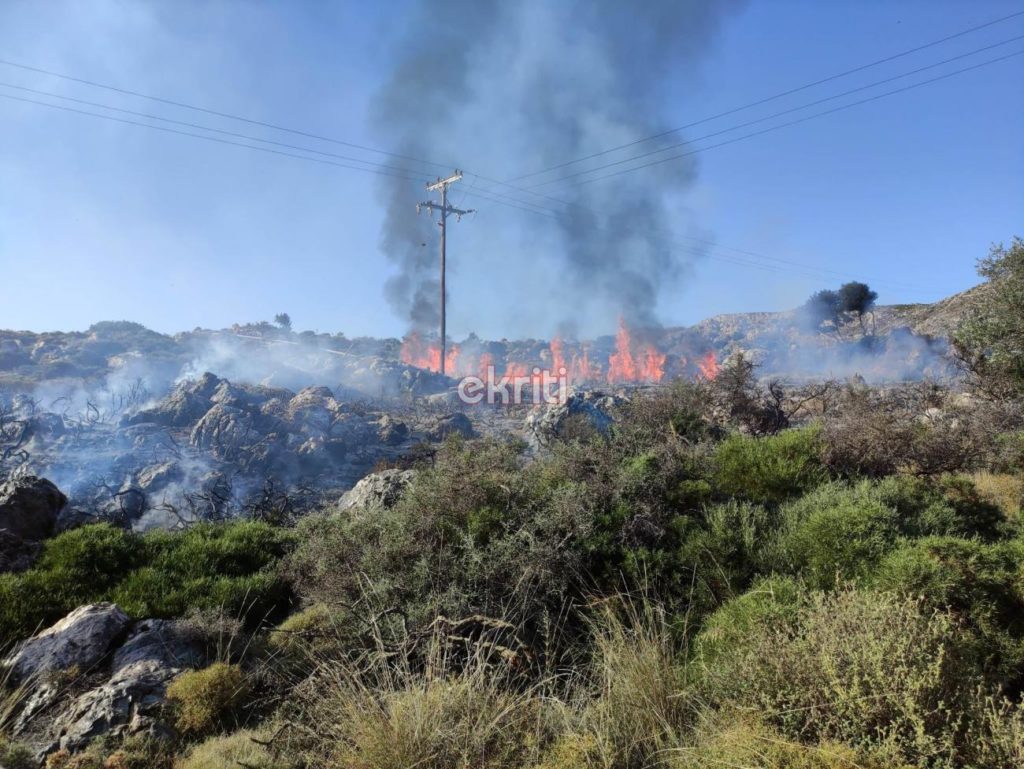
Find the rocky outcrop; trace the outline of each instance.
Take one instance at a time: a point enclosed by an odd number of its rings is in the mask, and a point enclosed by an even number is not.
[[[36,541],[44,539],[52,535],[60,512],[67,502],[67,498],[53,483],[45,479],[31,476],[10,480],[0,485],[0,528],[23,540]]]
[[[57,525],[59,515],[67,503],[65,495],[50,481],[32,476],[27,476],[10,480],[0,486],[0,573],[10,571],[21,571],[29,567],[40,549],[40,541],[52,535]]]
[[[1,664],[15,683],[41,679],[51,674],[75,669],[86,671],[97,665],[110,651],[115,641],[125,630],[129,622],[127,614],[114,604],[100,603],[80,607],[55,624],[19,645]]]
[[[533,447],[549,447],[554,443],[567,437],[573,429],[592,430],[605,435],[614,423],[613,410],[623,402],[622,398],[594,390],[572,391],[568,394],[565,402],[536,407],[526,418],[526,427]]]
[[[404,422],[396,419],[386,414],[377,421],[377,439],[383,444],[389,446],[394,446],[399,445],[408,439],[410,431],[408,425]]]
[[[389,508],[396,504],[413,478],[415,473],[411,470],[388,469],[368,475],[362,479],[350,490],[341,497],[337,508],[342,512],[356,509],[363,510],[384,509]]]
[[[40,543],[27,542],[6,530],[0,528],[0,573],[7,572],[18,572],[23,571],[30,567],[41,548]]]
[[[146,423],[154,423],[165,426],[179,427],[187,425],[199,419],[211,407],[211,399],[222,380],[208,372],[197,379],[183,382],[176,386],[168,396],[155,405],[138,411],[126,418],[125,422],[130,425]]]
[[[208,661],[204,640],[188,623],[166,620],[147,620],[131,623],[123,611],[113,604],[98,604],[80,607],[51,627],[24,643],[3,663],[14,681],[25,684],[29,692],[14,722],[12,732],[20,740],[34,746],[40,758],[60,748],[75,752],[101,736],[121,737],[140,734],[156,737],[172,735],[172,729],[162,721],[167,683],[184,670],[204,666]]]
[[[191,631],[181,623],[163,620],[146,620],[136,624],[124,644],[114,652],[109,680],[75,699],[54,721],[52,733],[57,739],[57,747],[73,750],[83,747],[97,737],[107,735],[118,737],[141,734],[158,737],[170,734],[172,730],[160,719],[168,682],[185,669],[203,666],[206,662],[202,645]]]

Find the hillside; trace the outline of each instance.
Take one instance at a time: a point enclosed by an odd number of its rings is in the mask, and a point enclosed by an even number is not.
[[[369,397],[402,392],[424,393],[444,390],[444,382],[429,375],[426,362],[406,358],[402,339],[348,338],[343,334],[290,333],[265,323],[241,325],[218,331],[198,329],[169,336],[130,322],[102,322],[83,332],[44,332],[0,330],[0,390],[25,393],[44,381],[82,380],[101,381],[115,374],[119,380],[145,379],[151,390],[159,390],[182,376],[197,376],[207,370],[234,380],[299,389],[306,386],[341,384]],[[722,314],[689,326],[644,331],[640,337],[666,355],[666,376],[693,376],[699,373],[693,363],[712,351],[719,361],[740,350],[755,358],[765,373],[799,379],[856,372],[889,380],[940,374],[947,338],[984,286],[979,286],[932,304],[878,306],[861,325],[849,318],[838,328],[824,332],[808,327],[799,310]],[[481,361],[485,356],[499,367],[525,368],[551,362],[548,340],[484,341],[473,336],[450,345]],[[616,337],[608,336],[594,340],[565,341],[566,359],[587,349],[592,359],[604,361],[615,351]]]

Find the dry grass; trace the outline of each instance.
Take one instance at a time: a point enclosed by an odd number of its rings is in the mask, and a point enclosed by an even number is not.
[[[1024,476],[1004,473],[994,473],[986,471],[973,473],[972,478],[977,491],[982,498],[998,507],[1010,521],[1019,520],[1024,501]]]
[[[440,653],[422,666],[376,654],[357,663],[339,658],[322,661],[312,675],[296,689],[299,701],[294,719],[303,725],[292,738],[308,764],[329,769],[449,769],[525,766],[534,764],[560,719],[558,702],[545,696],[540,685],[517,686],[508,672],[475,657],[457,666]]]
[[[176,761],[174,765],[175,769],[224,769],[228,767],[247,767],[251,769],[284,769],[292,765],[277,761],[262,743],[266,742],[268,736],[247,730],[243,730],[224,736],[213,737],[197,745],[183,758]]]
[[[604,767],[658,766],[671,750],[683,743],[693,711],[685,692],[681,671],[682,651],[674,641],[661,610],[652,603],[616,597],[599,605],[591,621],[595,653],[589,670],[589,681],[584,682],[585,704],[579,710],[577,733],[569,740],[570,744],[591,746],[591,765]]]

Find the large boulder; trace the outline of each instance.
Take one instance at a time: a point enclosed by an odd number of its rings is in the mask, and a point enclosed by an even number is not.
[[[41,679],[50,674],[75,668],[86,672],[103,660],[130,623],[127,614],[116,605],[107,602],[81,606],[53,625],[19,645],[0,665],[15,683]]]
[[[357,509],[361,510],[384,509],[389,508],[396,504],[415,475],[413,470],[386,469],[366,476],[342,496],[337,507],[341,512]]]
[[[173,483],[181,481],[184,477],[184,472],[180,463],[175,460],[168,460],[150,465],[139,471],[136,476],[136,481],[138,488],[147,493],[156,492]]]
[[[590,390],[574,390],[569,392],[564,402],[535,407],[526,418],[526,427],[532,446],[545,448],[566,437],[573,428],[581,428],[603,434],[609,431],[614,421],[613,410],[623,402],[621,398],[598,391]]]
[[[55,742],[52,746],[74,751],[85,746],[95,738],[103,736],[121,737],[141,734],[158,737],[170,734],[171,730],[161,719],[168,682],[184,670],[205,665],[205,650],[199,638],[183,623],[164,620],[147,620],[137,623],[122,646],[114,652],[109,680],[75,699],[55,720],[52,729]]]
[[[395,446],[403,443],[408,439],[410,432],[408,425],[404,422],[396,419],[388,414],[385,414],[376,421],[377,431],[377,438],[382,445],[391,446]]]
[[[67,503],[67,498],[53,483],[45,479],[32,476],[27,476],[10,480],[0,485],[0,529],[5,529],[12,535],[23,540],[36,541],[44,539],[52,535],[60,512]]]
[[[325,438],[331,430],[332,422],[339,405],[335,399],[331,390],[323,386],[303,388],[289,403],[286,410],[286,416],[293,431],[315,438]]]

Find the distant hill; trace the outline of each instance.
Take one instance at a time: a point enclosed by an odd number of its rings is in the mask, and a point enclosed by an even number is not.
[[[341,334],[289,333],[265,323],[235,326],[221,331],[194,330],[169,337],[128,321],[100,322],[83,332],[33,332],[0,330],[0,391],[28,391],[41,381],[74,379],[102,380],[116,370],[122,379],[144,373],[146,380],[172,382],[188,369],[209,370],[241,380],[296,387],[348,380],[347,368],[399,364],[401,339],[348,338]],[[763,374],[797,378],[859,374],[880,380],[941,376],[948,372],[948,338],[970,306],[987,287],[982,285],[931,304],[886,305],[878,307],[861,322],[848,317],[839,328],[814,329],[799,309],[777,312],[732,313],[714,316],[689,327],[672,327],[645,335],[675,362],[675,372],[694,371],[684,365],[712,352],[718,361],[742,351],[761,365]],[[485,342],[477,339],[472,343],[498,360],[514,360],[541,364],[549,353],[547,340]],[[577,351],[584,346],[605,359],[614,350],[615,338],[610,336],[584,343],[572,342]],[[393,373],[407,383],[417,378],[401,365]]]

